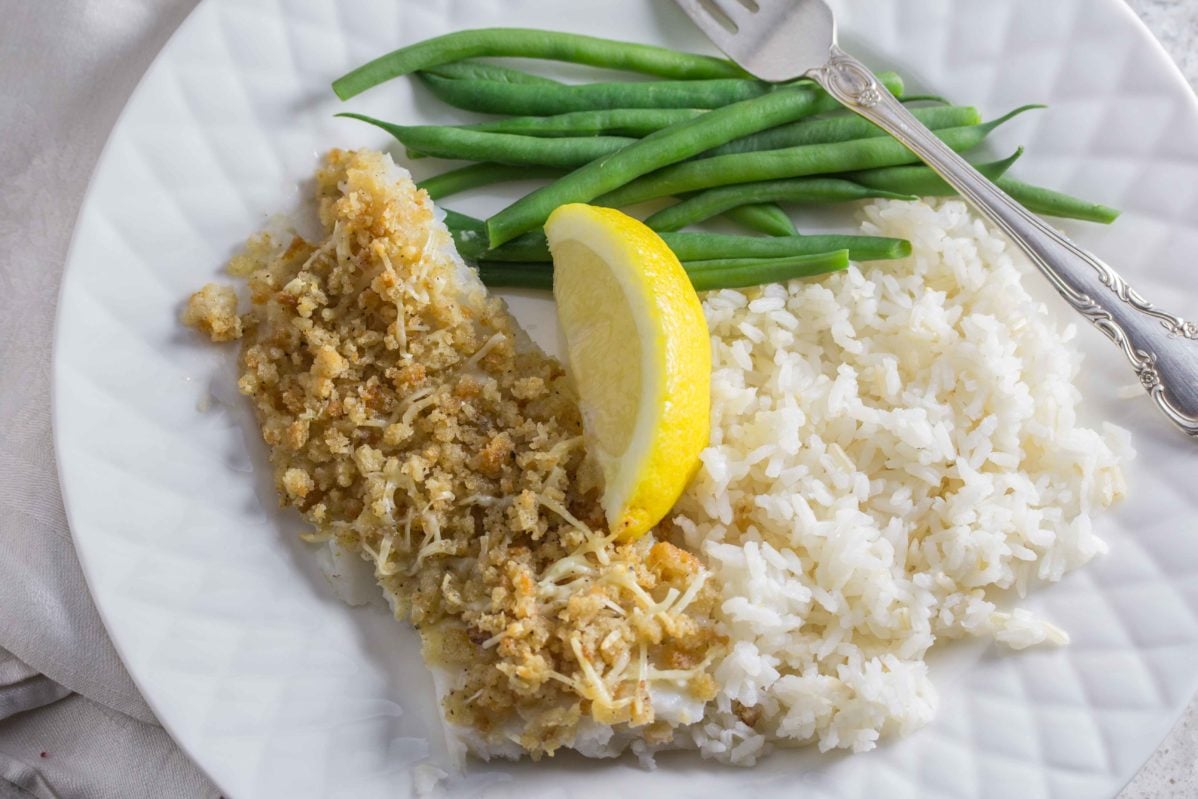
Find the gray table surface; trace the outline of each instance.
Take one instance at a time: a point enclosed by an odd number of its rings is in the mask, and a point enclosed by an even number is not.
[[[1166,740],[1121,794],[1119,799],[1179,799],[1198,797],[1198,698],[1196,698]],[[1126,0],[1145,21],[1179,65],[1193,87],[1198,87],[1198,0]],[[196,0],[169,0],[159,3],[142,0],[115,0],[112,5],[134,15],[162,14],[161,24],[147,24],[148,38],[144,52],[125,60],[135,62],[126,65],[130,71],[145,67],[157,44],[164,41],[170,29]],[[22,2],[14,1],[8,8],[16,13],[17,22],[21,18]],[[115,104],[100,116],[113,119],[118,108]],[[131,84],[132,80],[121,80],[122,75],[108,75],[117,84]],[[93,165],[78,163],[75,167],[89,171]],[[89,2],[89,6],[98,9],[101,3]],[[32,11],[27,5],[23,11]]]

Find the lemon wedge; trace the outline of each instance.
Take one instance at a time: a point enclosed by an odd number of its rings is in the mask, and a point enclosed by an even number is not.
[[[586,445],[600,467],[604,481],[603,508],[610,530],[626,542],[640,537],[667,514],[699,467],[699,455],[709,437],[711,361],[710,340],[700,301],[677,257],[656,233],[639,221],[616,210],[571,203],[555,210],[544,225],[554,262],[554,296],[567,347],[569,366],[578,390]]]

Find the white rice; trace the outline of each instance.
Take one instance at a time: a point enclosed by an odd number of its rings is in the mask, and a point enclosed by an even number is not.
[[[1023,288],[1024,258],[958,202],[879,202],[865,207],[864,233],[908,238],[915,252],[902,263],[864,264],[821,280],[710,294],[704,302],[713,342],[712,442],[702,455],[703,467],[676,511],[690,547],[704,554],[723,595],[719,618],[732,645],[715,672],[722,691],[690,734],[704,755],[747,766],[773,745],[817,742],[821,749],[871,750],[880,735],[912,731],[931,720],[938,702],[923,656],[938,639],[987,635],[1013,648],[1068,642],[1065,632],[1023,610],[1000,611],[985,592],[1057,580],[1106,549],[1093,532],[1091,516],[1124,494],[1123,463],[1132,456],[1127,432],[1107,424],[1097,431],[1078,424],[1079,393],[1072,382],[1080,363],[1072,325],[1061,324]]]

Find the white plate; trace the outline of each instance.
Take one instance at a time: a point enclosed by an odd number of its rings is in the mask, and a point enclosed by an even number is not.
[[[107,146],[80,218],[60,305],[55,370],[56,443],[72,529],[92,592],[124,661],[166,727],[226,792],[237,797],[395,797],[409,793],[412,765],[430,752],[431,689],[410,634],[377,609],[350,611],[335,599],[299,540],[300,518],[278,512],[249,410],[232,391],[233,351],[204,344],[176,323],[182,299],[217,272],[238,243],[274,213],[296,205],[320,152],[332,146],[387,145],[365,125],[331,118],[339,106],[326,87],[333,76],[398,44],[464,27],[525,24],[704,49],[708,47],[667,0],[507,0],[253,0],[205,0],[179,30],[139,86]],[[1132,471],[1131,500],[1101,524],[1112,555],[1030,600],[1075,637],[1071,648],[1014,655],[983,647],[952,649],[933,664],[942,696],[940,715],[928,729],[860,757],[780,752],[752,771],[719,768],[689,756],[669,757],[653,775],[626,761],[596,765],[561,759],[535,766],[491,767],[460,791],[523,796],[610,796],[651,787],[665,795],[722,795],[735,786],[765,796],[846,797],[1096,797],[1113,795],[1151,753],[1198,684],[1198,508],[1193,487],[1197,449],[1161,422],[1147,401],[1114,398],[1130,371],[1095,331],[1080,334],[1091,357],[1084,385],[1089,413],[1133,428],[1141,458]],[[1049,102],[1052,110],[1020,119],[997,136],[1000,150],[1026,143],[1030,151],[1016,173],[1127,209],[1112,229],[1069,225],[1079,239],[1125,271],[1142,291],[1178,309],[1198,309],[1193,257],[1198,244],[1198,103],[1163,53],[1120,0],[902,0],[843,0],[839,8],[846,44],[879,66],[894,66],[920,87],[979,104],[990,116],[1031,100]],[[454,118],[404,80],[355,99],[347,107],[393,119]],[[518,310],[545,343],[554,339],[542,306],[523,301]]]

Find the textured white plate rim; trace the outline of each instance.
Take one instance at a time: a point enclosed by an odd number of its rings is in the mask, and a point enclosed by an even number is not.
[[[210,0],[199,0],[175,29],[142,74],[113,125],[94,166],[80,204],[64,263],[63,273],[58,292],[51,365],[51,408],[52,442],[60,490],[71,535],[85,581],[106,631],[123,663],[129,664],[121,627],[110,615],[111,607],[96,591],[95,562],[86,557],[87,524],[72,508],[70,485],[64,473],[64,443],[60,434],[64,403],[61,390],[63,329],[67,323],[61,310],[71,273],[82,268],[81,259],[77,257],[80,223],[91,202],[97,178],[131,109],[144,90],[147,80],[167,55],[172,44]],[[1111,0],[1137,32],[1142,45],[1150,48],[1161,62],[1167,64],[1174,91],[1182,91],[1198,107],[1198,92],[1145,23],[1124,0]],[[227,795],[231,794],[202,758],[188,749],[184,738],[179,735],[170,715],[144,675],[129,669],[132,681],[163,727],[188,755],[192,762]],[[1184,705],[1174,712],[1170,725],[1175,727],[1185,709]],[[1155,743],[1154,752],[1164,740],[1163,736]],[[1192,680],[1198,690],[1198,675]]]
[[[69,481],[65,478],[63,444],[59,433],[63,406],[60,375],[64,317],[61,311],[70,273],[76,268],[82,268],[76,255],[80,229],[79,223],[90,203],[97,178],[124,121],[144,87],[148,76],[159,64],[176,36],[193,18],[206,0],[199,0],[174,30],[143,72],[108,134],[91,174],[79,208],[67,252],[57,298],[52,354],[51,409],[52,443],[59,487],[69,528],[87,588],[110,640],[137,689],[157,720],[197,767],[228,796],[227,786],[221,785],[215,774],[185,746],[156,695],[145,682],[145,678],[127,667],[129,662],[119,630],[109,614],[109,606],[101,600],[96,590],[95,564],[84,555],[85,549],[80,540],[87,534],[79,532],[86,527],[71,508]]]

